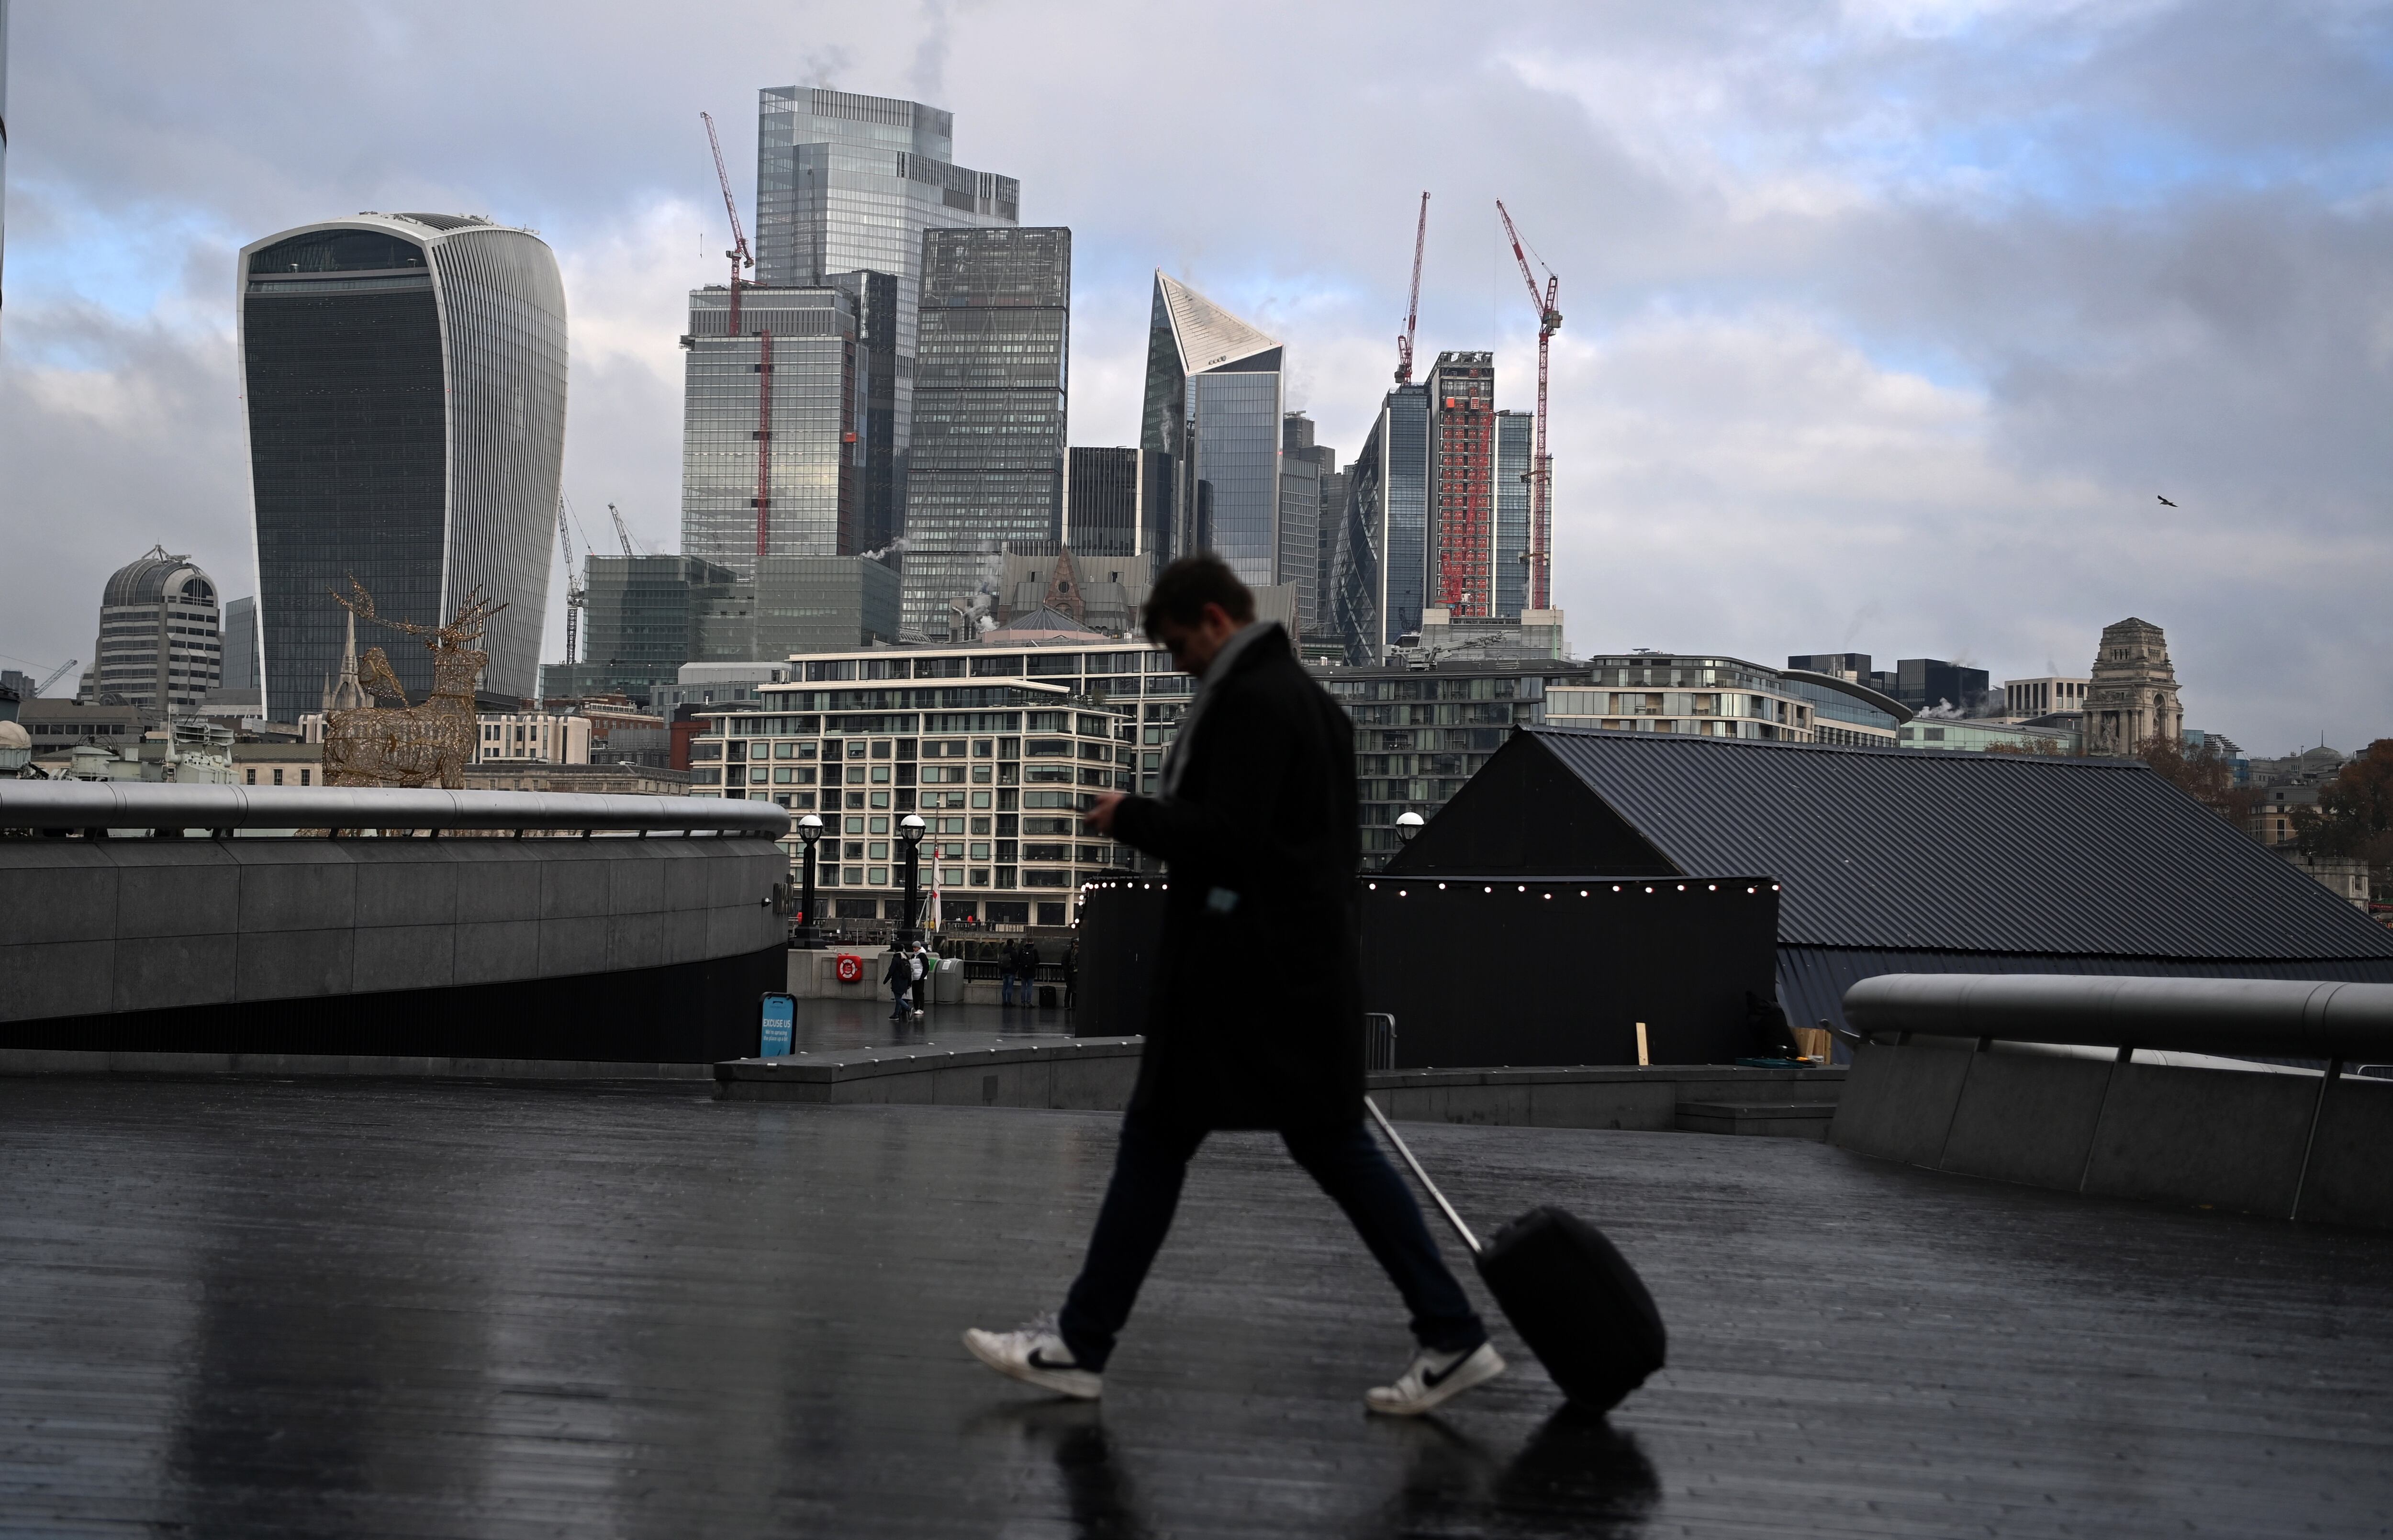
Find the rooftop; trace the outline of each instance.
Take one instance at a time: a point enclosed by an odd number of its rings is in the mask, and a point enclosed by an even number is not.
[[[2393,1237],[2045,1193],[1878,1163],[1811,1142],[1687,1134],[1407,1125],[1406,1136],[1474,1221],[1553,1200],[1602,1224],[1645,1274],[1671,1328],[1670,1365],[1603,1422],[1574,1418],[1506,1327],[1497,1331],[1512,1373],[1419,1423],[1367,1418],[1357,1398],[1406,1355],[1401,1309],[1342,1221],[1266,1134],[1210,1140],[1098,1406],[1049,1402],[970,1363],[955,1334],[1051,1309],[1075,1266],[1109,1165],[1117,1119],[1098,1113],[710,1103],[686,1086],[634,1089],[0,1080],[0,1127],[14,1174],[0,1200],[1,1490],[11,1527],[52,1533],[1281,1535],[2380,1533],[2393,1509]]]

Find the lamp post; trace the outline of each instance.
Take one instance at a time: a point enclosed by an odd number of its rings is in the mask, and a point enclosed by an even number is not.
[[[1425,826],[1425,821],[1419,813],[1408,810],[1396,816],[1395,827],[1401,843],[1408,844]]]
[[[820,945],[820,932],[816,913],[817,846],[824,832],[823,821],[815,814],[807,814],[797,820],[797,829],[803,844],[803,880],[799,945],[805,949],[817,949]]]
[[[919,860],[921,844],[928,827],[918,815],[909,814],[898,823],[898,832],[906,847],[904,924],[899,936],[900,944],[909,945],[921,938],[917,926],[919,897]]]

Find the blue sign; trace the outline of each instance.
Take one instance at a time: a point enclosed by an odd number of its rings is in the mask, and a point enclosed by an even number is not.
[[[791,1051],[795,998],[788,994],[768,992],[762,996],[762,1024],[760,1057],[786,1056]]]

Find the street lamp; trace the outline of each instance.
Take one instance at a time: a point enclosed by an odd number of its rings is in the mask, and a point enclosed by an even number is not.
[[[917,924],[919,898],[919,862],[921,842],[927,832],[927,825],[918,815],[909,814],[899,821],[897,831],[906,847],[904,924],[899,937],[900,943],[909,945],[920,939]]]
[[[1395,827],[1400,842],[1408,844],[1425,826],[1425,821],[1419,813],[1408,810],[1396,816]]]
[[[797,830],[803,844],[803,881],[799,942],[804,949],[817,949],[820,945],[820,933],[816,913],[817,846],[824,832],[823,821],[811,812],[797,819]]]

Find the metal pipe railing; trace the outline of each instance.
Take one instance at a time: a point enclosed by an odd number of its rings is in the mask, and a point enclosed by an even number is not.
[[[1869,1040],[1897,1034],[2339,1061],[2393,1058],[2393,984],[2235,979],[1914,973],[1882,975],[1857,982],[1844,994],[1844,1015],[1857,1036]]]
[[[309,789],[163,783],[0,780],[0,829],[355,829],[450,830],[599,830],[651,833],[699,832],[777,840],[790,834],[790,814],[772,803],[679,796],[333,787]]]

